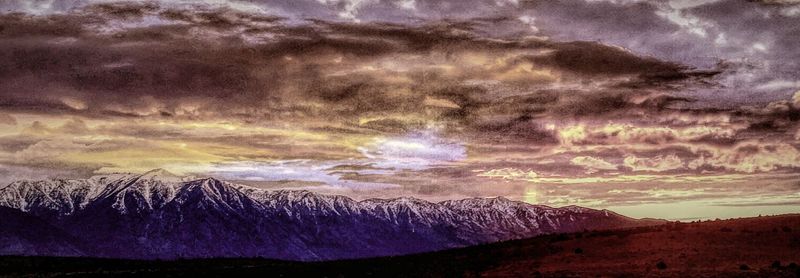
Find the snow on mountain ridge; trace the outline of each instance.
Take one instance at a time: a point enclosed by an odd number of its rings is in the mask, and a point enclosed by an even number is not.
[[[577,213],[590,213],[599,211],[575,206],[556,208],[510,200],[503,197],[485,198],[480,197],[457,200],[451,200],[435,203],[411,197],[401,197],[389,199],[369,199],[357,201],[345,196],[320,194],[304,190],[280,190],[272,191],[239,184],[230,183],[211,178],[205,178],[189,181],[161,169],[156,169],[140,174],[114,174],[97,176],[82,180],[49,179],[36,181],[24,180],[13,182],[0,190],[0,205],[28,211],[34,206],[41,206],[68,215],[79,209],[85,208],[87,204],[103,199],[113,198],[112,206],[122,213],[129,213],[131,209],[152,211],[171,201],[182,188],[201,182],[206,183],[215,182],[241,192],[250,198],[269,207],[274,208],[281,206],[313,208],[317,212],[327,212],[339,214],[343,211],[349,213],[365,210],[380,211],[388,216],[406,211],[416,217],[421,217],[433,213],[460,212],[482,210],[503,214],[513,214],[520,210],[536,214],[543,213],[548,214],[565,210]],[[215,194],[212,189],[209,194]]]
[[[370,199],[358,201],[345,196],[319,194],[308,191],[279,190],[273,191],[207,178],[185,181],[160,171],[151,171],[143,174],[118,174],[81,180],[54,179],[39,181],[18,181],[0,189],[0,206],[10,207],[40,218],[91,244],[93,249],[86,252],[98,256],[134,258],[257,256],[283,259],[312,260],[394,255],[437,250],[490,242],[531,237],[541,234],[580,231],[588,229],[627,227],[645,225],[652,222],[640,221],[606,211],[575,207],[555,208],[510,200],[502,197],[455,200],[434,203],[416,198]]]
[[[151,171],[143,174],[114,174],[94,176],[87,179],[66,179],[26,180],[15,181],[0,189],[0,206],[16,208],[27,212],[34,208],[55,211],[62,215],[69,215],[89,205],[102,199],[113,199],[113,207],[124,213],[127,209],[126,201],[132,198],[143,203],[146,209],[153,209],[154,199],[161,200],[155,203],[162,203],[169,200],[174,192],[180,185],[180,180]]]

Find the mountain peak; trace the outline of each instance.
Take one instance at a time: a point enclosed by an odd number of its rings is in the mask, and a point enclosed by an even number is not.
[[[466,205],[472,207],[480,206],[484,207],[489,206],[489,207],[502,206],[525,205],[533,206],[529,204],[519,201],[511,200],[501,196],[496,197],[476,197],[457,200],[449,200],[440,202],[440,204],[453,206],[456,205]]]
[[[141,176],[144,177],[152,177],[156,176],[167,177],[178,177],[178,176],[162,168],[156,168],[143,173]]]
[[[229,185],[222,181],[212,177],[207,177],[187,182],[183,186],[183,188],[201,188],[205,191],[219,192],[224,191],[229,191],[235,188]]]
[[[392,202],[393,202],[409,204],[427,204],[431,203],[425,200],[413,197],[405,196],[401,197],[395,198],[388,200]]]
[[[188,182],[190,183],[222,183],[223,181],[213,177],[205,177],[203,178],[196,179],[194,180]]]
[[[579,206],[575,205],[568,205],[566,206],[561,207],[558,209],[565,210],[572,212],[581,213],[597,212],[601,212],[605,211],[607,215],[607,210],[597,210],[589,208]]]

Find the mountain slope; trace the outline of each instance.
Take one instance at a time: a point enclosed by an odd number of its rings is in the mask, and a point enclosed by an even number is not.
[[[0,255],[55,256],[80,256],[85,254],[80,249],[76,239],[57,228],[45,222],[38,218],[15,209],[4,207],[0,207]]]
[[[16,209],[44,220],[89,244],[91,249],[83,251],[92,256],[123,258],[233,257],[261,257],[294,260],[322,260],[396,255],[432,251],[498,241],[531,237],[540,234],[581,231],[585,229],[616,228],[649,225],[659,222],[632,219],[607,211],[575,207],[553,208],[498,198],[478,198],[434,203],[412,198],[354,200],[346,197],[322,195],[304,191],[268,191],[209,178],[190,181],[184,181],[163,171],[156,170],[140,175],[117,175],[80,180],[19,181],[0,189],[0,206]]]
[[[796,277],[800,276],[800,251],[800,214],[695,223],[671,223],[657,226],[540,236],[531,238],[414,255],[322,262],[293,262],[258,259],[209,259],[164,261],[139,261],[81,258],[23,257],[0,257],[0,276],[64,276],[72,274],[121,277],[161,276],[180,277],[213,276],[246,277],[517,277]]]

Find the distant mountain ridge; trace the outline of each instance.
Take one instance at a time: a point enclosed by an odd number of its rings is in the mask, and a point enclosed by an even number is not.
[[[63,256],[83,255],[88,256],[143,259],[191,257],[260,257],[291,260],[323,260],[396,255],[438,250],[506,240],[525,238],[547,233],[573,232],[588,229],[619,228],[657,224],[661,221],[632,219],[606,210],[596,210],[578,207],[553,208],[500,198],[475,198],[434,203],[409,197],[356,201],[348,197],[318,194],[306,191],[270,191],[208,178],[187,181],[160,169],[141,174],[99,176],[83,180],[56,179],[37,181],[16,181],[0,189],[0,207],[15,209],[26,217],[41,220],[28,222],[49,225],[62,232],[63,243],[54,242],[53,235],[48,235],[49,248],[34,248],[30,235],[23,236],[15,233],[25,233],[24,226],[0,235],[0,254],[23,254],[19,238],[25,238],[28,249],[36,249],[38,255]],[[0,222],[16,221],[3,217]]]

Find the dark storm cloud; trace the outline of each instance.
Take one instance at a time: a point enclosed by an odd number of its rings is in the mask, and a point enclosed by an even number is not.
[[[380,23],[349,23],[314,20],[299,24],[284,23],[280,17],[251,14],[226,8],[203,8],[183,9],[162,7],[155,3],[142,4],[117,3],[87,6],[62,15],[5,14],[0,17],[0,56],[0,89],[4,95],[0,103],[4,110],[38,113],[70,113],[92,117],[123,116],[146,117],[232,118],[254,121],[335,118],[352,125],[360,116],[379,116],[361,127],[398,134],[423,127],[427,121],[440,120],[455,126],[475,124],[473,129],[548,141],[546,133],[528,132],[526,120],[538,116],[562,113],[577,115],[609,113],[632,106],[626,99],[630,92],[623,88],[632,82],[653,90],[664,89],[663,83],[684,82],[700,75],[683,65],[637,55],[624,49],[591,42],[556,42],[537,38],[500,40],[484,37],[476,28],[483,20],[456,22],[444,21],[415,25]],[[462,83],[464,79],[488,80],[499,76],[532,92],[525,96],[492,96],[492,89],[483,84],[469,85]],[[620,80],[594,93],[580,89],[573,94],[559,94],[542,88],[548,84],[579,85],[609,78]],[[463,65],[465,54],[473,54],[502,60],[501,65],[491,68]],[[421,57],[433,57],[440,63],[460,68],[450,72],[418,66]],[[407,66],[401,64],[366,72],[363,67],[380,65],[395,56],[408,59],[409,66],[399,71],[391,68]],[[458,106],[431,112],[423,109],[427,97],[434,97]],[[516,71],[526,67],[553,72],[561,76],[557,81]],[[509,120],[487,120],[485,112],[495,113],[500,108]],[[383,117],[393,113],[419,116],[417,120]],[[522,102],[515,105],[505,105],[520,98]]]
[[[640,57],[619,48],[604,45],[590,42],[574,42],[561,45],[553,54],[540,57],[532,57],[532,60],[538,63],[572,71],[579,73],[592,75],[601,74],[609,75],[632,74],[640,74],[645,73],[653,75],[666,74],[674,74],[686,69],[684,66],[647,57]]]
[[[561,139],[544,124],[551,120],[603,122],[613,120],[635,121],[635,125],[693,126],[704,118],[726,119],[712,124],[735,124],[747,127],[745,131],[701,134],[686,141],[671,134],[640,141],[655,144],[682,142],[727,145],[768,133],[790,138],[798,119],[797,109],[789,101],[756,102],[751,106],[715,106],[716,102],[736,101],[726,82],[744,74],[762,75],[743,70],[752,62],[723,61],[702,69],[694,58],[673,56],[685,52],[695,56],[701,41],[693,28],[701,28],[708,40],[732,26],[744,30],[772,30],[772,21],[792,22],[792,18],[756,4],[735,2],[726,8],[713,8],[728,0],[680,10],[676,20],[667,4],[592,1],[525,1],[519,4],[481,1],[443,6],[438,2],[416,1],[413,5],[417,20],[377,16],[404,8],[401,2],[380,2],[351,9],[354,2],[342,1],[325,9],[351,12],[357,19],[382,18],[389,22],[349,22],[321,16],[323,9],[309,8],[306,19],[286,15],[292,9],[273,9],[275,15],[238,8],[200,4],[174,5],[160,2],[49,6],[67,13],[38,15],[10,13],[0,16],[0,76],[1,106],[5,111],[45,114],[72,114],[95,118],[116,117],[239,120],[249,123],[326,123],[306,127],[341,132],[402,134],[440,124],[446,135],[488,142],[558,144]],[[781,32],[792,32],[792,27],[771,31],[772,47],[788,48],[793,42]],[[458,15],[439,20],[419,7],[453,10]],[[499,34],[494,24],[510,24],[537,29]],[[739,13],[758,27],[749,28],[726,17],[725,13]],[[472,17],[469,6],[497,11]],[[697,17],[700,23],[688,26],[681,25],[681,17]],[[770,10],[778,17],[764,20],[754,14]],[[724,48],[721,57],[744,51]],[[766,54],[756,51],[756,56],[777,55],[771,50]],[[528,21],[519,18],[520,14],[536,17]],[[707,93],[725,91],[715,98]],[[770,64],[791,71],[791,66]],[[584,138],[589,145],[601,142]],[[571,39],[591,39],[595,41],[567,41]],[[556,40],[533,35],[552,35]],[[769,86],[786,86],[777,82]]]

